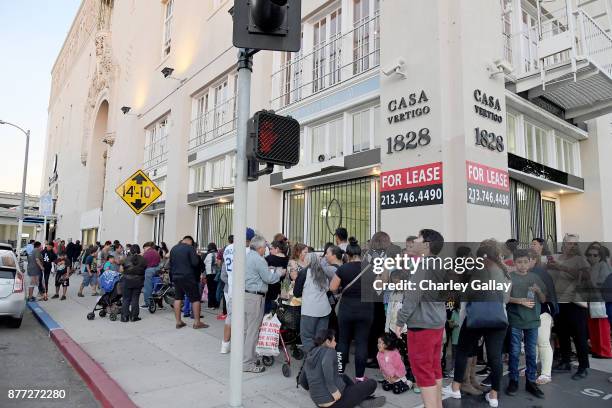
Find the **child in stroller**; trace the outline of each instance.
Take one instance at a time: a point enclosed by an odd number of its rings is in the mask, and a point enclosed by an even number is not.
[[[100,286],[104,293],[103,295],[99,297],[92,311],[87,314],[87,319],[92,321],[95,317],[95,312],[99,310],[99,316],[103,318],[108,314],[111,321],[115,321],[120,310],[121,306],[121,299],[122,295],[120,281],[121,283],[121,275],[117,272],[109,269],[102,273],[99,280]]]
[[[156,275],[152,277],[153,289],[148,308],[150,313],[155,313],[158,308],[163,310],[163,303],[165,303],[172,307],[174,300],[174,289],[170,281],[168,273],[166,269],[163,269],[160,277]]]

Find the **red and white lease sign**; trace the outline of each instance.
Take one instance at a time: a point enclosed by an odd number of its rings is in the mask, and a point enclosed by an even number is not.
[[[443,204],[443,168],[441,162],[437,162],[428,164],[384,172],[381,175],[381,209],[407,207],[439,204]]]
[[[472,204],[503,208],[509,208],[510,202],[509,198],[510,182],[508,171],[487,166],[466,160],[467,190],[467,202]]]

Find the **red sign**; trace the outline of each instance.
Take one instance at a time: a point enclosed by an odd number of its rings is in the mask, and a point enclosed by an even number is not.
[[[509,176],[507,171],[490,167],[480,164],[468,161],[466,161],[466,171],[468,184],[475,184],[492,188],[508,192],[510,188]]]
[[[443,180],[443,171],[441,162],[437,162],[424,165],[395,170],[384,172],[381,175],[381,192],[413,188],[438,184],[442,184]]]

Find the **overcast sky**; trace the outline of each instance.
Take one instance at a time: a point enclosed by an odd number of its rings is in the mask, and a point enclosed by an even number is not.
[[[48,104],[51,80],[51,69],[80,4],[82,0],[0,0],[0,36],[3,40],[0,68],[0,120],[11,122],[31,131],[30,152],[27,189],[28,193],[39,194],[42,174],[42,163],[46,132]],[[25,137],[19,130],[0,124],[0,191],[21,192],[21,185],[25,143]]]

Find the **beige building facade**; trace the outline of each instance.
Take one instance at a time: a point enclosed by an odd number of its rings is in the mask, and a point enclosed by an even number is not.
[[[302,0],[302,49],[299,53],[260,52],[254,56],[251,112],[266,108],[295,117],[302,125],[300,164],[249,183],[248,224],[270,239],[277,231],[320,250],[340,225],[363,241],[382,228],[397,242],[427,226],[441,230],[448,240],[469,240],[543,237],[554,244],[566,233],[579,233],[582,240],[612,240],[612,100],[612,72],[611,1],[595,0],[581,7],[576,1],[484,0],[439,1],[421,0]],[[202,248],[212,241],[223,245],[231,232],[236,139],[237,51],[232,45],[231,0],[170,0],[134,1],[84,0],[53,67],[43,192],[49,191],[55,199],[56,235],[92,243],[98,240],[176,242],[184,235],[194,235]],[[138,169],[144,169],[164,194],[141,215],[135,215],[115,193],[115,188]]]

